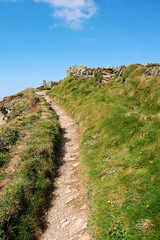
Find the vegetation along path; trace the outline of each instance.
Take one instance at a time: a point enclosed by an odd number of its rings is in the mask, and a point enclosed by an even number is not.
[[[60,123],[63,130],[62,145],[63,147],[62,152],[62,156],[63,156],[61,160],[62,164],[59,171],[59,175],[56,180],[55,184],[55,188],[54,195],[50,208],[47,214],[47,219],[48,225],[47,229],[42,236],[40,240],[48,240],[52,239],[57,240],[67,240],[65,239],[74,240],[87,240],[91,239],[87,228],[88,214],[88,209],[86,196],[85,189],[82,182],[79,171],[79,158],[78,135],[79,135],[77,126],[71,118],[67,115],[65,111],[58,106],[55,102],[51,101],[48,97],[44,95],[44,91],[43,92],[39,92],[39,94],[43,95],[47,101],[56,112],[59,118]]]

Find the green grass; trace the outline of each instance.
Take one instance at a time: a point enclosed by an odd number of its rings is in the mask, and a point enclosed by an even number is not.
[[[5,126],[0,132],[0,168],[2,168],[6,167],[7,164],[9,160],[9,154],[8,152],[10,147],[14,145],[19,138],[20,136],[18,129],[15,127],[12,126],[8,127],[5,128]]]
[[[20,138],[22,134],[23,136],[23,130],[21,129],[20,131],[20,122],[23,122],[23,125],[28,124],[29,127],[29,121],[31,125],[32,124],[34,119],[36,119],[40,117],[40,113],[39,115],[37,112],[35,116],[32,112],[34,106],[35,108],[36,104],[35,98],[36,100],[37,98],[33,90],[26,90],[15,95],[8,97],[5,98],[5,105],[3,101],[0,104],[2,108],[6,105],[13,110],[8,113],[5,113],[8,120],[6,124],[1,126],[0,127],[0,168],[6,168],[10,158],[9,151],[16,143]],[[27,111],[27,109],[30,105],[30,107]],[[0,176],[3,175],[5,174],[0,174]]]
[[[46,104],[43,103],[44,99],[40,96],[37,97],[33,91],[26,91],[18,95],[20,97],[27,97],[30,101],[25,108],[25,114],[22,113],[18,119],[14,119],[7,123],[7,126],[14,124],[20,133],[22,133],[26,130],[30,132],[30,136],[25,142],[27,145],[21,153],[21,160],[18,166],[18,171],[11,176],[7,176],[11,180],[4,190],[4,195],[0,196],[0,239],[17,240],[17,239],[30,240],[39,238],[44,224],[44,220],[43,216],[47,209],[48,205],[48,197],[50,194],[52,188],[57,166],[56,159],[56,154],[55,154],[57,146],[59,133],[59,126],[56,114],[49,109],[47,110],[49,114],[46,119],[40,119],[44,105],[46,109]],[[20,103],[16,103],[17,112],[19,111],[23,105],[22,99],[19,99]],[[38,98],[38,101],[32,102]],[[18,144],[22,144],[19,140]],[[9,97],[8,101],[12,100]],[[12,135],[11,136],[10,143],[12,139]],[[23,141],[22,137],[21,141]]]
[[[122,78],[117,78],[112,82],[107,85],[102,85],[96,88],[97,82],[93,79],[78,79],[72,76],[65,80],[58,86],[53,87],[47,94],[53,98],[69,112],[79,126],[81,133],[80,143],[82,159],[82,163],[87,171],[83,172],[88,189],[88,196],[90,204],[90,218],[89,223],[95,239],[99,240],[114,239],[159,239],[160,225],[159,227],[160,217],[160,193],[159,188],[160,180],[159,178],[160,154],[159,150],[160,146],[160,131],[159,127],[160,123],[160,79],[156,77],[146,79],[145,74],[146,69],[142,66],[136,64],[128,66],[124,72]],[[122,82],[125,78],[125,83]]]

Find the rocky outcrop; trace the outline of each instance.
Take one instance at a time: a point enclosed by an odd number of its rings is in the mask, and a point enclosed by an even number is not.
[[[76,66],[72,66],[67,69],[66,77],[67,79],[70,75],[71,74],[77,77],[78,78],[94,78],[100,73],[99,83],[107,83],[113,80],[115,76],[115,75],[120,76],[122,76],[124,71],[128,65],[122,65],[115,68],[111,66],[102,67],[88,68],[86,66],[82,65],[74,65]],[[156,74],[160,74],[160,63],[149,63],[143,66],[147,68],[147,69],[145,73],[146,76],[148,76],[152,77],[158,75]],[[56,85],[59,85],[62,81],[66,80],[64,79],[66,78],[62,79],[57,82],[53,81],[49,81],[47,84],[45,80],[43,80],[43,87],[46,88],[51,88]]]
[[[122,76],[123,72],[125,69],[127,65],[122,65],[120,66],[115,68],[114,73],[115,71],[115,74],[119,75],[117,76]]]
[[[113,79],[115,75],[114,70],[114,68],[109,66],[108,66],[105,68],[98,67],[94,68],[87,68],[86,66],[82,65],[75,65],[77,66],[70,67],[68,68],[66,77],[70,77],[69,76],[71,73],[79,78],[94,78],[95,76],[95,74],[101,73],[102,77],[102,81],[101,82],[103,83],[108,82],[108,81]]]
[[[78,77],[82,76],[82,73],[88,68],[86,66],[82,65],[74,65],[76,66],[69,67],[67,70],[66,78],[67,77],[68,78],[71,72],[73,75],[80,76]]]
[[[146,76],[151,76],[152,77],[158,75],[156,74],[160,74],[160,63],[150,63],[146,64],[147,69],[148,68],[145,73]]]
[[[5,124],[6,121],[5,118],[4,114],[0,111],[0,125]]]
[[[11,110],[7,108],[8,107],[3,104],[0,104],[0,125],[5,124],[7,121],[7,116],[8,112],[11,112]]]
[[[50,81],[47,83],[46,84],[46,80],[43,80],[43,87],[46,88],[52,88],[54,86],[58,85],[59,83],[60,82]]]
[[[7,114],[11,112],[12,110],[12,105],[8,106],[7,105],[5,102],[0,102],[0,125],[5,124],[7,121]]]
[[[153,67],[160,67],[160,63],[147,63],[145,66],[148,68]]]
[[[15,105],[20,97],[18,96],[12,96],[11,95],[10,100],[8,103],[7,97],[4,97],[2,102],[0,102],[0,125],[5,124],[7,122],[8,118],[8,114],[10,114],[14,109]]]
[[[46,80],[43,80],[43,87],[46,88],[47,88],[47,85]]]
[[[113,67],[108,66],[104,68],[99,67],[91,68],[87,68],[86,66],[82,65],[78,65],[67,68],[67,72],[66,77],[69,77],[71,73],[79,78],[94,78],[96,74],[102,73],[101,74],[102,76],[101,83],[107,83],[112,80],[113,80],[115,75],[120,76],[122,76],[125,69],[128,65],[122,65],[114,69]],[[146,76],[155,76],[160,73],[160,63],[149,63],[144,66],[147,67],[146,73]]]
[[[47,84],[48,89],[49,88],[51,88],[56,85],[57,85],[57,82],[53,81],[49,81]]]

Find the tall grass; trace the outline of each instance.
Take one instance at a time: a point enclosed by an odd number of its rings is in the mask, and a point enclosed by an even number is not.
[[[117,78],[107,85],[100,85],[97,89],[97,82],[93,79],[77,79],[72,76],[65,80],[58,86],[52,88],[48,95],[53,98],[69,112],[79,126],[81,133],[81,139],[80,141],[82,160],[86,170],[84,174],[88,190],[88,196],[90,203],[90,225],[95,239],[99,240],[114,239],[159,239],[160,206],[159,175],[160,143],[159,139],[160,133],[160,81],[159,77],[155,77],[146,79],[145,74],[146,69],[142,66],[138,65],[132,65],[127,67],[122,77]]]
[[[11,127],[2,128],[1,132],[0,133],[0,168],[5,167],[7,165],[9,158],[9,154],[8,152],[10,147],[15,144],[18,139],[19,139],[19,134],[20,136],[18,129],[16,127],[10,126]]]
[[[19,239],[30,240],[39,238],[39,237],[44,226],[44,219],[43,217],[48,205],[48,198],[52,188],[57,166],[56,159],[56,151],[59,133],[59,126],[56,114],[49,110],[49,106],[43,104],[44,99],[40,96],[38,101],[34,104],[32,103],[26,112],[20,116],[17,120],[11,120],[14,121],[19,131],[22,132],[26,130],[30,132],[30,136],[26,141],[26,146],[21,153],[21,160],[17,167],[16,173],[12,175],[10,182],[4,191],[4,195],[0,197],[0,239],[16,240]],[[48,113],[44,119],[40,118],[44,106]],[[30,98],[30,94],[34,96],[33,100],[38,97],[33,93],[24,92],[24,94],[29,94],[28,98]]]

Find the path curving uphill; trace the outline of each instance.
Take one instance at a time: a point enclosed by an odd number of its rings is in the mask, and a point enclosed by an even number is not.
[[[50,103],[53,110],[57,113],[61,127],[63,130],[62,142],[63,148],[63,159],[60,160],[63,162],[59,170],[59,175],[56,180],[55,183],[54,197],[51,203],[51,207],[47,214],[47,223],[48,225],[46,230],[41,237],[40,240],[91,240],[87,227],[88,217],[88,206],[86,196],[86,192],[84,187],[82,181],[79,171],[79,149],[78,140],[79,134],[78,129],[76,125],[73,120],[69,117],[65,111],[47,96],[46,96],[44,91],[38,92],[38,94],[44,95],[46,101]]]

